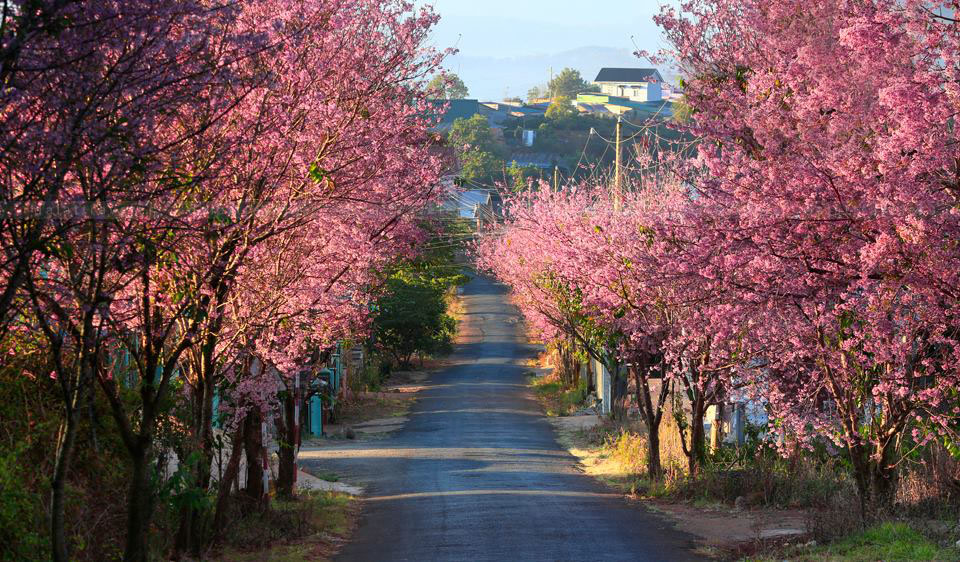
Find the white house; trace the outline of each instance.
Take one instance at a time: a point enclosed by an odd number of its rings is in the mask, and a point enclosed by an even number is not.
[[[623,97],[635,102],[651,102],[663,100],[662,86],[664,81],[658,70],[653,68],[602,68],[593,83],[600,87],[602,93],[612,96]]]

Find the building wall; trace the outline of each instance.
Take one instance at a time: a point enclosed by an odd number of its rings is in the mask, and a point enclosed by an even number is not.
[[[639,102],[644,102],[661,101],[663,98],[662,87],[660,83],[654,82],[647,83],[633,83],[627,84],[605,83],[600,83],[601,92],[607,95],[626,98],[632,101]]]
[[[662,100],[662,89],[661,84],[655,82],[651,82],[646,84],[643,95],[644,99],[639,99],[634,101],[650,102]]]
[[[601,83],[601,92],[608,95],[615,96],[619,96],[618,89],[618,85],[609,83]]]

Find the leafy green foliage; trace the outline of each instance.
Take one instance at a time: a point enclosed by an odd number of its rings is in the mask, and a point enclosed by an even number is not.
[[[377,309],[374,321],[374,333],[378,347],[393,358],[400,367],[409,367],[414,357],[450,352],[456,331],[456,320],[448,314],[448,299],[451,289],[466,282],[468,278],[463,274],[455,260],[455,250],[470,236],[466,221],[456,221],[437,229],[426,246],[427,250],[418,260],[400,262],[394,266],[386,281],[383,292],[376,304]]]
[[[571,68],[564,68],[561,72],[550,81],[548,85],[548,90],[551,96],[555,97],[564,96],[570,98],[574,98],[579,93],[586,91],[594,91],[596,88],[584,80],[579,71]]]
[[[518,192],[524,191],[528,189],[533,179],[539,177],[540,171],[532,167],[521,167],[514,161],[507,169],[507,174],[509,178],[509,186],[513,191]]]
[[[816,554],[823,555],[824,559],[849,561],[896,560],[960,560],[960,554],[953,549],[941,549],[934,543],[904,523],[891,523],[887,522],[870,528],[861,533],[837,542],[819,550]]]
[[[433,96],[439,99],[465,99],[469,94],[468,88],[460,77],[453,73],[442,73],[434,76],[428,84],[427,89]]]
[[[456,325],[455,320],[446,314],[445,291],[443,284],[423,276],[415,270],[402,269],[390,277],[386,284],[386,294],[380,299],[378,313],[375,323],[379,345],[391,353],[401,366],[408,366],[414,354],[430,354],[447,351],[451,345]]]
[[[484,116],[478,114],[468,119],[458,119],[453,123],[449,136],[449,142],[453,146],[461,167],[461,176],[472,181],[482,181],[493,177],[502,170],[503,160],[500,146],[496,143],[487,120]]]
[[[578,111],[572,104],[572,99],[567,96],[557,96],[552,102],[548,108],[545,115],[548,120],[560,123],[565,123],[576,118]]]
[[[45,533],[44,519],[37,499],[24,477],[22,460],[23,445],[16,449],[0,452],[0,546],[0,560],[24,560],[39,559],[49,547],[49,540]]]

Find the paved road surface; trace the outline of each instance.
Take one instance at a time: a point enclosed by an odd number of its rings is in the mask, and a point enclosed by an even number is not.
[[[387,439],[343,444],[305,453],[304,465],[337,471],[348,481],[367,486],[360,527],[336,560],[351,561],[405,560],[409,561],[644,560],[668,561],[696,559],[688,550],[691,538],[671,529],[662,519],[636,507],[576,470],[574,459],[556,443],[553,431],[526,386],[523,363],[536,349],[525,344],[516,310],[506,303],[506,289],[484,278],[476,278],[464,288],[465,313],[453,366],[432,376],[426,389],[421,392],[405,428]]]

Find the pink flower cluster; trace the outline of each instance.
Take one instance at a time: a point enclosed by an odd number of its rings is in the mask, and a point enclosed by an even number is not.
[[[513,201],[506,226],[479,245],[480,262],[513,287],[530,323],[549,339],[574,329],[562,310],[570,295],[576,295],[581,312],[620,337],[620,354],[659,349],[681,380],[701,372],[700,384],[745,388],[764,401],[785,443],[806,443],[819,436],[848,449],[859,475],[888,473],[896,463],[900,438],[958,440],[960,394],[960,245],[960,149],[954,120],[960,107],[960,29],[952,3],[882,0],[869,2],[729,0],[691,0],[656,17],[672,47],[655,59],[677,65],[691,118],[678,126],[697,140],[694,158],[661,158],[659,181],[642,180],[642,190],[615,205],[603,190],[580,188],[563,194],[541,193]]]
[[[21,334],[44,335],[62,360],[57,377],[67,396],[87,391],[95,379],[116,398],[115,376],[158,386],[149,399],[161,399],[176,376],[206,402],[216,387],[231,401],[266,405],[291,375],[306,367],[312,352],[367,329],[370,300],[386,264],[413,251],[421,236],[417,215],[433,199],[443,161],[433,148],[425,81],[443,57],[423,45],[437,16],[402,0],[246,0],[239,2],[124,0],[69,2],[53,0],[35,3],[37,12],[11,15],[0,49],[3,88],[0,92],[0,194],[3,198],[0,320]],[[272,367],[254,374],[249,367],[254,358]]]

